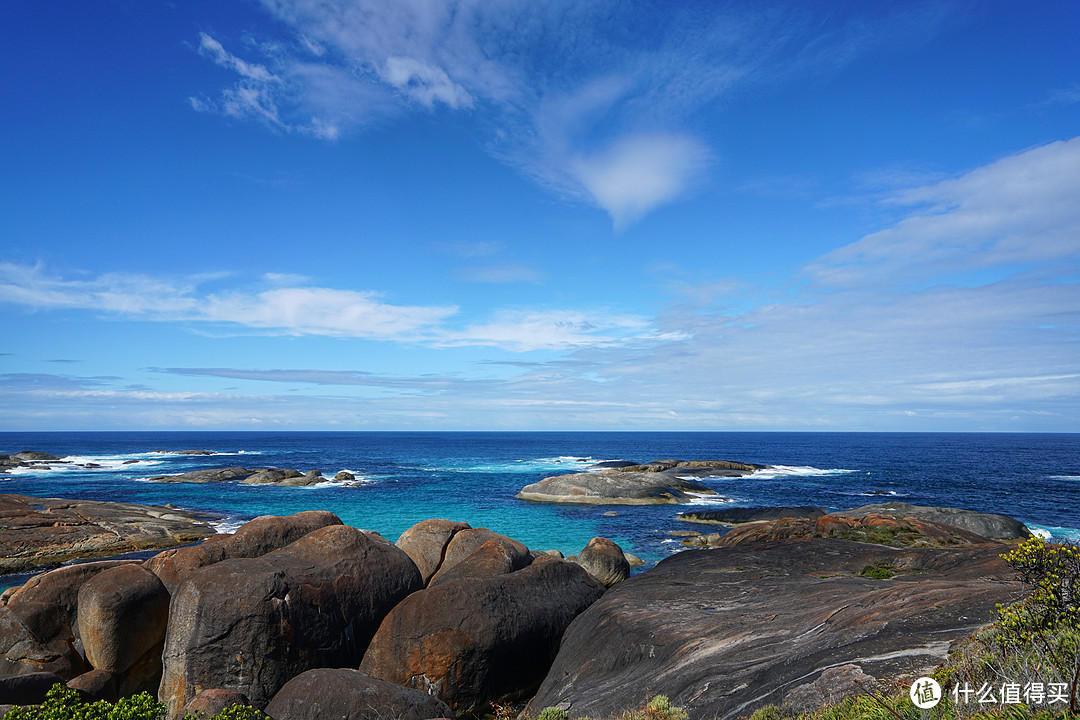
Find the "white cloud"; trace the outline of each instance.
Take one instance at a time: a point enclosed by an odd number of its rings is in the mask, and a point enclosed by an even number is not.
[[[436,340],[436,345],[445,347],[468,346],[492,346],[519,352],[539,350],[565,350],[579,347],[620,345],[652,337],[648,321],[642,317],[604,312],[587,313],[574,311],[499,311],[492,320],[471,325],[460,331],[446,331]]]
[[[799,6],[781,12],[757,7],[694,9],[601,1],[553,0],[549,2],[452,0],[263,0],[262,5],[285,30],[281,40],[249,45],[265,62],[243,60],[207,33],[200,34],[200,52],[216,64],[234,71],[238,80],[214,101],[196,93],[189,101],[194,109],[260,119],[272,126],[330,140],[420,107],[431,112],[472,111],[487,132],[487,150],[564,197],[597,205],[622,227],[691,190],[708,154],[703,140],[693,132],[695,114],[722,101],[735,88],[800,74],[835,70],[876,45],[933,32],[943,14],[895,11],[863,10],[839,28]]]
[[[890,201],[897,206],[914,208],[909,215],[896,224],[827,254],[809,268],[810,275],[818,282],[831,285],[906,280],[946,271],[950,273],[1029,264],[1080,257],[1080,141],[1080,137],[1027,150],[948,180],[898,193]]]
[[[412,58],[398,57],[389,57],[386,61],[383,73],[384,80],[412,99],[429,108],[440,102],[454,109],[472,107],[473,99],[465,89],[451,80],[445,71]]]
[[[397,339],[421,335],[458,311],[453,306],[403,306],[382,302],[376,293],[311,287],[279,287],[258,291],[246,289],[215,293],[202,292],[199,286],[203,278],[165,279],[131,274],[111,273],[88,279],[68,279],[49,274],[40,266],[31,267],[4,263],[0,265],[0,301],[38,309],[77,309],[164,322],[220,323],[298,335],[318,335]],[[288,276],[277,276],[271,279],[278,284],[288,282]]]
[[[647,134],[621,138],[601,152],[572,158],[569,170],[571,174],[612,218],[617,230],[635,222],[653,209],[682,195],[704,168],[709,154],[706,148],[691,137],[665,134]]]

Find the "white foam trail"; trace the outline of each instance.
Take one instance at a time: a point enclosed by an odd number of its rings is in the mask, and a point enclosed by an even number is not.
[[[755,471],[751,477],[755,479],[769,479],[781,477],[802,477],[827,476],[851,473],[858,471],[847,469],[822,469],[809,466],[795,466],[774,465]]]
[[[1065,527],[1059,526],[1045,526],[1032,523],[1025,523],[1029,530],[1035,535],[1045,540],[1062,541],[1067,541],[1076,544],[1080,544],[1080,528]]]
[[[727,505],[737,502],[734,498],[717,495],[711,495],[688,492],[686,493],[694,499],[685,504],[695,506],[718,505]]]
[[[233,533],[247,522],[247,521],[231,518],[227,518],[219,521],[211,521],[210,524],[218,534],[229,534]]]

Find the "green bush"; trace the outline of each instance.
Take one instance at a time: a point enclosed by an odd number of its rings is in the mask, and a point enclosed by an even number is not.
[[[41,705],[13,708],[3,716],[3,720],[164,720],[167,716],[167,707],[145,692],[112,703],[103,700],[90,703],[82,700],[77,692],[61,684],[56,684],[48,692],[45,700]],[[189,714],[184,720],[268,720],[267,716],[254,708],[238,705],[234,705],[209,718],[198,718]]]

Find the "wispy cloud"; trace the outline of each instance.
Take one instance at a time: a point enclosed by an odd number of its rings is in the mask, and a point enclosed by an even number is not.
[[[101,313],[106,317],[241,328],[250,333],[327,336],[427,344],[434,347],[486,346],[521,352],[647,341],[654,336],[647,319],[602,308],[589,311],[540,309],[528,310],[494,310],[486,320],[462,322],[457,306],[400,305],[384,302],[376,292],[288,284],[291,276],[275,275],[278,286],[267,289],[238,288],[208,292],[201,287],[205,278],[163,278],[117,273],[74,279],[51,274],[42,267],[0,263],[0,302],[37,310],[68,309]],[[486,281],[518,282],[534,277],[525,268],[491,269]]]
[[[828,285],[906,281],[925,277],[929,271],[937,276],[997,267],[1035,264],[1080,258],[1080,137],[1045,145],[1007,157],[958,177],[896,193],[888,201],[898,207],[913,208],[909,215],[896,224],[828,254],[807,269],[816,282]]]
[[[199,52],[217,65],[234,73],[237,79],[212,99],[201,95],[190,100],[194,109],[260,119],[272,126],[331,140],[406,112],[472,112],[487,130],[487,149],[560,195],[604,209],[619,229],[696,188],[717,149],[709,147],[698,127],[700,110],[720,105],[735,90],[753,84],[768,85],[797,74],[833,71],[872,49],[932,33],[945,13],[926,4],[894,11],[856,10],[846,22],[826,24],[804,7],[685,8],[613,2],[476,2],[466,0],[432,3],[419,0],[263,0],[262,5],[286,30],[280,41],[251,46],[245,52],[260,54],[260,62],[239,58],[226,39],[200,33]]]
[[[120,273],[110,273],[88,279],[71,279],[48,273],[43,267],[1,263],[0,301],[36,309],[74,309],[94,311],[116,316],[170,322],[217,323],[298,335],[319,335],[395,339],[418,336],[458,312],[454,306],[406,306],[383,302],[375,292],[302,286],[276,287],[266,290],[239,289],[220,292],[204,292],[200,284],[203,278],[162,278]],[[289,281],[288,276],[277,276],[280,283]]]

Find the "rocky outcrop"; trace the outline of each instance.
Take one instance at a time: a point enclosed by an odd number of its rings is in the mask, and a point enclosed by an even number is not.
[[[38,451],[22,451],[12,454],[0,453],[0,473],[6,473],[10,470],[19,467],[31,467],[35,465],[44,465],[50,462],[61,461],[61,457],[47,453]]]
[[[492,577],[459,579],[414,593],[392,610],[381,625],[364,656],[359,670],[373,676],[419,690],[442,700],[459,714],[489,711],[490,701],[526,696],[542,680],[558,648],[563,632],[573,619],[602,595],[605,588],[578,565],[542,555],[522,570]]]
[[[293,469],[267,468],[256,468],[252,469],[236,466],[224,468],[214,468],[195,470],[179,474],[155,476],[147,479],[153,482],[176,483],[204,483],[236,481],[245,484],[271,484],[281,486],[308,486],[327,481],[320,470],[312,470],[302,473]],[[339,482],[345,480],[340,472],[334,479]],[[355,479],[349,476],[349,480]]]
[[[595,464],[589,472],[551,477],[525,487],[515,496],[520,499],[543,502],[602,504],[655,504],[687,502],[701,495],[715,495],[714,491],[690,478],[743,477],[768,466],[721,460],[701,460],[687,461],[670,459],[641,464],[635,464],[624,461],[612,461]]]
[[[869,513],[861,516],[834,514],[825,515],[813,520],[802,518],[784,518],[774,521],[762,521],[743,524],[722,535],[709,536],[707,544],[714,547],[728,547],[748,542],[781,540],[796,538],[837,538],[896,547],[956,547],[992,543],[996,542],[954,526],[942,525],[913,517]]]
[[[520,499],[540,502],[590,504],[619,504],[628,505],[677,503],[689,501],[700,495],[715,495],[714,491],[694,481],[679,478],[660,472],[630,472],[619,470],[602,470],[598,471],[551,477],[525,487],[515,496]]]
[[[438,570],[443,561],[446,549],[455,534],[463,530],[472,529],[468,523],[439,519],[428,519],[420,522],[403,532],[395,544],[413,560],[420,572],[425,585]]]
[[[630,577],[630,563],[624,554],[620,546],[608,539],[600,537],[593,537],[583,550],[577,554],[575,561],[606,587],[610,587]]]
[[[263,707],[287,681],[306,670],[318,667],[355,666],[385,615],[403,598],[422,587],[419,571],[405,553],[376,534],[341,525],[329,525],[309,533],[281,549],[257,557],[228,559],[200,568],[182,581],[173,594],[163,657],[164,673],[159,694],[173,716],[203,688],[222,688],[244,693],[256,707]]]
[[[688,512],[679,514],[678,519],[687,522],[707,524],[735,525],[752,522],[778,520],[784,518],[802,518],[814,520],[826,514],[826,510],[813,506],[780,506],[778,507],[737,507],[714,510]]]
[[[106,569],[85,582],[79,589],[77,611],[78,632],[86,659],[95,670],[107,672],[117,679],[118,692],[122,697],[142,691],[156,692],[162,673],[161,658],[169,612],[169,593],[156,575],[140,565],[129,564]]]
[[[67,566],[35,576],[20,587],[7,590],[0,597],[0,676],[20,675],[40,671],[48,671],[68,680],[91,669],[83,656],[81,640],[77,636],[77,609],[79,592],[84,583],[103,571],[123,565],[126,561],[98,561]]]
[[[260,516],[245,524],[233,534],[216,536],[197,546],[167,550],[147,560],[144,565],[160,578],[170,592],[174,591],[184,579],[200,568],[229,559],[259,557],[275,550],[283,548],[317,529],[333,525],[342,525],[341,519],[329,511],[304,511],[287,516]]]
[[[214,516],[169,508],[121,503],[34,497],[19,495],[0,495],[0,571],[15,572],[50,566],[74,559],[115,556],[130,551],[164,548],[195,542],[216,534],[209,522]]]
[[[250,706],[250,701],[244,693],[218,688],[209,688],[201,691],[183,708],[182,715],[185,719],[190,715],[196,718],[214,716],[233,705]]]
[[[681,552],[648,571],[617,585],[569,625],[550,673],[524,712],[534,714],[547,706],[565,707],[572,717],[604,717],[645,701],[647,695],[666,694],[675,705],[688,707],[691,717],[734,718],[767,703],[781,704],[790,693],[804,700],[809,694],[798,689],[817,680],[825,670],[851,664],[871,677],[884,678],[937,665],[944,657],[951,641],[964,637],[991,618],[996,604],[1016,600],[1022,589],[1000,557],[1001,545],[986,544],[954,549],[897,549],[841,540],[823,539],[752,542],[706,552]],[[892,568],[895,578],[882,580],[860,576],[866,566]]]
[[[1002,514],[984,513],[955,508],[920,506],[897,502],[866,505],[852,510],[840,511],[834,515],[858,518],[873,514],[882,515],[891,515],[906,518],[915,518],[941,525],[951,526],[989,539],[1005,541],[1020,540],[1030,537],[1031,533],[1023,523]]]
[[[354,669],[314,669],[301,674],[289,681],[275,696],[266,709],[267,714],[275,720],[322,720],[330,718],[339,718],[347,720],[426,720],[432,718],[455,718],[454,713],[446,704],[425,693],[372,677]]]

